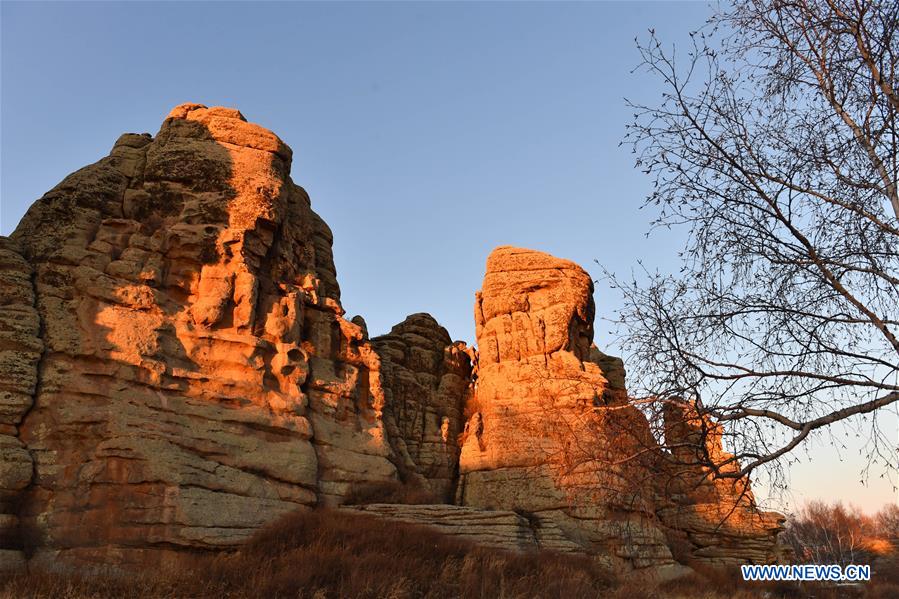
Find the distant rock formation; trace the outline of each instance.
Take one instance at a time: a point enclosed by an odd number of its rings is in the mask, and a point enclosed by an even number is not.
[[[746,482],[711,481],[698,460],[660,450],[642,413],[629,403],[623,363],[593,347],[593,282],[580,266],[536,251],[504,247],[491,254],[476,309],[478,351],[456,341],[428,314],[413,314],[386,334],[370,339],[362,317],[344,318],[327,224],[312,210],[308,195],[289,178],[292,152],[277,136],[231,109],[186,103],[172,110],[156,136],[123,134],[107,157],[70,175],[32,206],[10,238],[0,238],[0,569],[20,569],[24,563],[142,565],[164,562],[179,551],[235,547],[262,526],[291,510],[342,504],[357,486],[390,482],[417,485],[457,505],[352,507],[388,518],[431,523],[452,533],[515,550],[537,548],[590,554],[617,567],[677,571],[676,560],[721,563],[774,560],[779,517],[758,512]],[[677,478],[676,491],[660,484],[661,477]],[[689,425],[670,432],[691,436]]]
[[[784,517],[779,513],[758,510],[748,478],[715,478],[707,463],[719,464],[722,470],[729,473],[739,472],[740,467],[731,454],[723,451],[721,426],[698,414],[692,404],[685,402],[671,402],[664,405],[665,436],[673,450],[666,453],[659,470],[656,512],[665,526],[666,534],[673,545],[686,552],[687,560],[714,566],[733,566],[743,563],[769,563],[783,561],[785,549],[777,543],[777,536],[783,527]]]

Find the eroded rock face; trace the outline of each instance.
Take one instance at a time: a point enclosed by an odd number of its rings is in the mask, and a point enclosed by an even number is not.
[[[401,475],[422,485],[447,501],[452,501],[458,472],[459,447],[458,440],[464,426],[463,409],[471,390],[471,360],[465,343],[453,343],[447,331],[429,314],[412,314],[385,335],[372,339],[372,343],[381,360],[381,378],[385,395],[383,418]]]
[[[593,344],[593,286],[589,275],[574,263],[530,250],[502,246],[489,256],[483,288],[476,296],[475,314],[479,352],[477,385],[466,426],[460,462],[459,502],[463,505],[529,512],[537,522],[551,522],[589,554],[608,557],[619,569],[644,568],[676,574],[675,554],[681,564],[726,564],[777,560],[776,536],[783,517],[757,509],[745,478],[734,482],[711,480],[696,455],[671,455],[659,446],[644,415],[629,403],[622,360],[602,353]],[[668,438],[696,444],[696,422],[682,417],[676,427],[672,422]],[[719,434],[708,436],[714,458],[723,461]]]
[[[290,175],[292,152],[278,137],[232,110],[185,103],[172,111],[156,136],[123,134],[106,158],[71,175],[32,206],[10,238],[0,241],[0,572],[23,567],[25,551],[40,563],[147,565],[164,561],[176,551],[233,547],[286,511],[340,503],[356,485],[400,480],[418,484],[457,506],[369,506],[361,509],[393,519],[423,523],[491,545],[515,549],[541,548],[596,556],[614,567],[677,571],[670,546],[681,560],[725,564],[773,559],[780,516],[758,512],[746,481],[710,482],[696,455],[661,452],[644,416],[628,400],[623,363],[593,346],[593,282],[575,263],[530,250],[502,246],[491,254],[475,310],[479,352],[456,341],[428,314],[413,314],[386,334],[370,340],[362,317],[344,318],[331,250],[332,234]],[[693,439],[705,425],[686,413],[670,415],[668,437]],[[724,459],[719,436],[710,435],[698,445]]]
[[[618,459],[640,454],[641,449],[655,447],[646,422],[615,387],[623,385],[623,372],[605,373],[602,366],[613,362],[592,347],[594,306],[591,276],[576,264],[531,250],[502,246],[489,255],[483,287],[476,297],[475,313],[479,358],[474,414],[468,422],[460,462],[459,500],[462,505],[524,511],[554,522],[589,553],[609,555],[621,562],[620,567],[666,566],[674,563],[654,511],[649,460],[638,458],[617,465]],[[615,406],[615,411],[596,411]]]
[[[681,552],[680,559],[715,566],[733,566],[743,563],[770,563],[782,560],[782,549],[776,538],[783,529],[784,516],[775,512],[762,511],[758,508],[747,477],[731,478],[715,477],[707,463],[719,464],[724,473],[738,473],[740,467],[731,454],[723,451],[721,426],[698,414],[692,404],[685,402],[669,402],[664,406],[665,436],[673,449],[663,459],[658,478],[658,514],[672,543]]]
[[[380,413],[383,401],[376,357],[360,326],[344,319],[331,251],[331,231],[311,209],[307,194],[290,180],[291,150],[271,132],[247,121],[236,110],[189,104],[174,108],[156,136],[124,134],[106,158],[71,175],[32,206],[0,254],[4,278],[2,323],[14,323],[18,345],[2,355],[14,359],[15,387],[2,386],[0,445],[5,454],[34,458],[34,467],[10,468],[13,459],[4,459],[2,485],[16,492],[30,482],[20,515],[44,554],[76,561],[142,561],[153,548],[232,546],[281,513],[318,503],[336,503],[354,481],[387,479],[396,476]],[[42,324],[41,340],[36,338],[37,314]],[[39,370],[35,370],[42,343],[45,347]],[[7,248],[14,242],[24,261]]]
[[[562,530],[549,521],[531,520],[513,511],[489,510],[450,505],[419,505],[374,504],[351,508],[345,508],[401,522],[428,526],[442,533],[481,545],[512,551],[527,551],[542,550],[564,553],[584,554],[583,547],[567,538]]]
[[[39,319],[35,304],[35,295],[32,283],[32,268],[21,255],[17,246],[10,240],[0,237],[0,374],[0,479],[0,572],[18,571],[24,567],[20,526],[16,512],[22,494],[32,481],[34,465],[30,454],[19,437],[19,425],[31,408],[38,381],[38,363],[43,352]]]

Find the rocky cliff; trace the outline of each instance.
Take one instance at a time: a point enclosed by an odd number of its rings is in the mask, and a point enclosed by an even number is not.
[[[338,503],[353,483],[396,478],[396,460],[386,434],[378,358],[361,325],[343,318],[328,226],[312,211],[307,194],[290,180],[291,150],[272,133],[248,122],[235,110],[184,104],[173,110],[156,136],[123,135],[106,158],[71,175],[32,206],[2,250],[4,289],[4,356],[3,435],[4,467],[1,489],[19,508],[20,525],[39,554],[79,561],[144,561],[149,550],[232,546],[280,513],[320,503]]]
[[[362,318],[345,319],[331,251],[332,233],[290,177],[291,151],[277,136],[232,110],[185,103],[171,111],[156,136],[123,134],[107,157],[71,175],[32,206],[10,238],[0,238],[0,566],[15,569],[24,563],[157,564],[180,551],[232,547],[286,511],[340,503],[359,485],[392,481],[424,487],[453,506],[359,508],[383,517],[425,522],[513,549],[532,547],[588,553],[622,568],[677,568],[671,546],[680,560],[772,560],[779,521],[758,511],[750,494],[708,480],[707,472],[683,455],[675,460],[658,446],[643,415],[628,402],[623,364],[592,346],[593,285],[579,266],[535,251],[504,247],[491,254],[475,311],[479,352],[456,341],[428,314],[413,314],[387,334],[370,339]],[[678,477],[681,486],[671,495],[658,484],[660,472]],[[718,517],[740,514],[722,534]],[[720,512],[730,502],[741,509]]]

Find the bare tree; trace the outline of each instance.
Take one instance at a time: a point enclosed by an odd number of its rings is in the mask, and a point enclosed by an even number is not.
[[[718,476],[736,478],[786,457],[814,432],[840,421],[867,417],[873,423],[869,459],[895,464],[895,446],[878,433],[872,413],[899,400],[899,198],[897,194],[899,87],[899,3],[863,0],[749,0],[713,17],[707,26],[691,35],[691,47],[685,56],[666,50],[654,33],[640,47],[643,69],[660,80],[666,90],[659,105],[630,104],[636,111],[624,142],[633,148],[637,165],[653,178],[654,188],[646,203],[659,211],[653,227],[685,226],[689,234],[677,277],[649,273],[624,280],[610,275],[613,284],[622,289],[626,305],[620,313],[623,347],[631,360],[632,394],[645,398],[688,397],[702,413],[726,424],[728,444],[741,468],[709,463]]]
[[[847,507],[840,503],[831,505],[815,501],[799,509],[788,521],[783,541],[790,546],[798,561],[809,563],[846,565],[856,563],[870,563],[873,553],[870,548],[870,540],[876,534],[873,518],[867,516],[854,507]]]

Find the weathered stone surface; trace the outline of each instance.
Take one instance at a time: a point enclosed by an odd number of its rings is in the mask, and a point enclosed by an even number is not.
[[[587,358],[592,341],[595,308],[592,295],[593,283],[589,275],[575,263],[532,250],[504,246],[493,250],[487,261],[487,269],[481,291],[476,294],[475,319],[480,362],[482,366],[502,362],[523,361],[530,357],[548,356],[563,350],[569,352],[582,361]]]
[[[25,573],[26,563],[23,553],[18,550],[0,549],[0,575]]]
[[[453,343],[447,332],[429,314],[413,314],[391,329],[391,333],[372,339],[372,343],[381,360],[381,378],[385,395],[383,418],[402,475],[423,485],[448,501],[452,501],[455,491],[459,452],[458,439],[464,425],[462,411],[471,390],[471,362],[465,344]]]
[[[18,518],[15,514],[23,492],[32,483],[34,468],[32,457],[19,437],[19,424],[32,407],[38,381],[38,365],[43,352],[40,321],[35,305],[35,296],[32,281],[33,270],[21,254],[18,246],[10,239],[0,236],[0,572],[20,571],[24,566],[24,559],[20,551],[22,543]]]
[[[10,238],[0,238],[0,568],[21,568],[24,529],[34,564],[163,565],[181,550],[231,548],[286,511],[341,503],[354,486],[400,479],[420,485],[461,506],[365,506],[357,509],[400,520],[422,523],[484,544],[518,550],[538,548],[590,554],[617,566],[666,577],[681,571],[668,547],[688,547],[683,560],[722,564],[773,560],[780,516],[758,511],[745,480],[709,482],[695,455],[662,453],[642,413],[629,403],[623,363],[593,346],[593,283],[582,267],[539,252],[502,246],[491,254],[475,311],[479,352],[456,341],[428,314],[413,314],[389,333],[370,340],[364,318],[345,319],[331,249],[333,235],[289,176],[292,152],[277,136],[231,109],[187,103],[172,110],[156,136],[123,134],[107,157],[70,175],[33,205]],[[697,430],[688,414],[667,435],[693,439]],[[714,434],[703,450],[727,458]]]
[[[12,359],[1,344],[5,385],[0,391],[0,422],[19,425],[18,436],[27,446],[0,436],[4,458],[0,486],[18,489],[28,484],[24,458],[34,459],[34,479],[21,506],[23,523],[38,531],[43,553],[78,561],[120,560],[123,553],[173,547],[217,547],[233,545],[279,514],[321,502],[337,502],[352,481],[388,479],[396,475],[380,414],[383,401],[376,357],[361,327],[344,319],[331,251],[332,232],[311,209],[308,195],[288,178],[292,151],[270,131],[246,121],[238,111],[191,104],[174,108],[156,136],[127,134],[118,139],[109,156],[67,178],[32,206],[10,238],[18,253],[0,245],[0,274],[5,284],[0,289],[0,335],[11,331],[18,341]],[[34,370],[43,345],[48,348],[38,371]],[[41,320],[42,341],[31,335]],[[30,293],[33,267],[36,298]]]
[[[777,535],[783,530],[784,518],[780,513],[762,511],[757,507],[748,478],[716,478],[707,463],[719,464],[722,471],[728,473],[739,472],[739,463],[732,461],[733,455],[723,451],[721,426],[699,416],[692,404],[685,402],[668,402],[664,409],[666,439],[674,448],[661,463],[657,477],[659,506],[656,511],[666,528],[667,536],[676,540],[685,560],[712,565],[731,565],[743,563],[771,563],[779,560],[782,550],[777,541]]]
[[[613,556],[624,567],[657,566],[674,563],[653,509],[651,478],[644,460],[639,457],[619,464],[617,459],[640,455],[640,449],[654,447],[645,419],[614,389],[601,367],[598,351],[592,348],[594,306],[592,281],[586,272],[574,263],[531,250],[503,247],[490,254],[482,290],[477,294],[475,312],[479,353],[478,375],[473,417],[468,421],[460,462],[459,500],[462,505],[526,511],[553,518],[568,538],[582,544],[590,553]],[[615,373],[616,383],[623,387],[623,373]]]
[[[594,308],[590,275],[575,264],[530,250],[501,246],[489,256],[483,286],[476,298],[475,314],[479,349],[476,392],[468,411],[473,413],[466,425],[460,461],[459,504],[508,510],[523,510],[555,521],[568,539],[582,545],[590,554],[610,556],[622,568],[651,568],[657,573],[678,571],[671,548],[683,562],[729,563],[774,561],[778,515],[763,513],[755,505],[745,480],[739,481],[736,490],[723,481],[707,482],[693,459],[689,476],[681,477],[652,434],[645,416],[629,403],[622,360],[600,352],[592,343]],[[685,556],[681,550],[684,539],[690,548]],[[724,529],[715,530],[725,520]]]
[[[553,520],[534,516],[529,518],[512,511],[489,510],[441,504],[426,505],[372,504],[344,509],[350,509],[401,522],[428,526],[442,533],[481,545],[512,551],[548,550],[563,553],[585,553],[585,548],[568,539]]]

